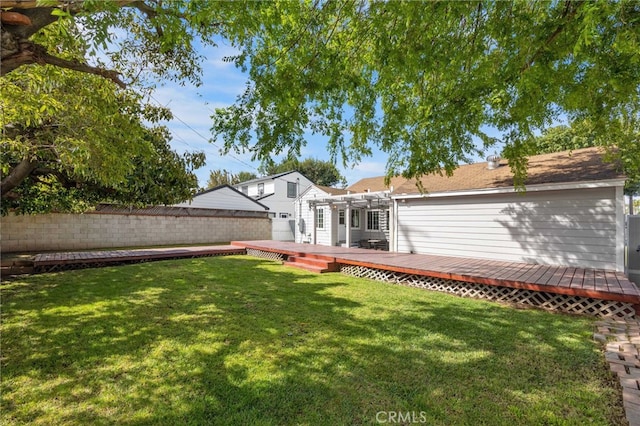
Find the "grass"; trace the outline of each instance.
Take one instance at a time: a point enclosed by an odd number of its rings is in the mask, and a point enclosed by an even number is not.
[[[158,262],[33,276],[10,282],[2,286],[2,406],[0,421],[3,425],[26,424],[214,424],[275,425],[298,424],[374,424],[378,421],[403,420],[433,425],[618,424],[625,416],[599,347],[592,341],[592,319],[527,310],[334,274],[317,275],[281,266],[274,262],[242,256]]]

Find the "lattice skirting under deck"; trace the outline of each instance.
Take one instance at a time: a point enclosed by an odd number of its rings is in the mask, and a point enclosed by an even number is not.
[[[285,255],[281,253],[267,251],[255,249],[247,248],[246,251],[247,255],[255,257],[263,258],[276,261],[282,261],[286,260]]]
[[[495,301],[528,305],[546,309],[576,314],[584,314],[599,317],[625,319],[635,318],[635,311],[632,304],[622,302],[602,300],[584,297],[489,285],[410,274],[352,265],[341,265],[341,272],[348,275],[360,277],[453,294],[464,297],[479,298]]]

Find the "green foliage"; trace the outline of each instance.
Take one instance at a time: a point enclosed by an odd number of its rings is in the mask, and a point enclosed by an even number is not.
[[[603,146],[609,149],[607,159],[617,163],[627,177],[625,191],[628,195],[640,192],[640,128],[637,121],[625,121],[621,119],[616,123],[611,123],[609,128],[610,133],[603,135],[597,133],[594,125],[588,120],[581,120],[573,123],[569,126],[557,126],[545,130],[541,136],[533,138],[529,141],[528,153],[537,154],[550,153],[596,146]]]
[[[612,155],[618,152],[626,170],[637,170],[637,133],[640,108],[640,4],[636,1],[489,2],[413,1],[369,2],[364,0],[312,2],[281,1],[259,2],[218,2],[195,0],[187,2],[117,2],[113,1],[53,2],[62,9],[52,24],[44,19],[56,43],[48,43],[49,50],[61,56],[81,50],[101,69],[105,68],[98,53],[104,51],[113,67],[129,83],[152,88],[159,78],[199,84],[203,59],[197,53],[200,45],[212,46],[221,39],[229,42],[242,53],[229,59],[249,74],[250,81],[233,106],[216,110],[211,131],[223,138],[226,150],[249,151],[255,159],[266,161],[282,153],[298,158],[308,131],[327,137],[329,153],[346,164],[357,162],[375,146],[388,154],[387,175],[417,176],[437,172],[451,173],[459,164],[501,142],[519,184],[525,181],[529,142],[533,136],[560,119],[589,121],[597,145],[605,147]],[[29,13],[51,19],[51,9],[35,8]],[[16,30],[2,26],[2,36]],[[45,109],[55,107],[52,101],[40,105]]]
[[[255,173],[243,171],[240,171],[236,176],[238,182],[237,183],[243,182],[255,179],[258,177]]]
[[[235,185],[242,182],[254,179],[258,176],[253,173],[243,171],[236,174],[230,172],[225,169],[219,169],[210,171],[210,175],[208,180],[206,189],[208,189],[227,184],[228,185]]]
[[[448,173],[477,152],[476,141],[481,143],[480,151],[502,142],[518,183],[523,183],[526,175],[527,140],[564,116],[571,121],[589,119],[598,144],[612,149],[606,138],[619,132],[620,122],[637,122],[640,109],[640,2],[625,0],[617,2],[346,2],[276,2],[258,10],[247,32],[227,35],[242,52],[235,60],[237,65],[250,73],[250,84],[232,107],[217,109],[212,130],[223,137],[227,150],[249,150],[257,159],[267,159],[276,153],[299,154],[306,129],[327,137],[331,153],[348,164],[358,160],[375,145],[388,154],[387,174],[410,177],[441,171]],[[492,129],[503,135],[501,142],[491,137]]]
[[[12,209],[19,213],[39,213],[53,210],[64,211],[82,211],[101,201],[120,202],[130,204],[167,204],[179,202],[191,197],[197,187],[197,180],[192,170],[203,165],[203,154],[177,154],[169,148],[167,130],[160,127],[148,127],[144,122],[153,122],[169,116],[168,111],[145,104],[141,96],[132,91],[118,89],[112,82],[96,76],[48,66],[25,66],[0,79],[0,100],[3,112],[0,125],[4,130],[1,143],[0,164],[5,179],[26,158],[35,164],[33,170],[21,179],[18,185],[3,194],[2,212]]]
[[[329,161],[323,161],[318,159],[308,158],[302,161],[292,158],[282,160],[280,163],[267,162],[263,163],[260,171],[267,175],[271,175],[296,170],[316,184],[326,186],[333,186],[337,185],[346,186],[346,179],[340,173],[334,164]]]

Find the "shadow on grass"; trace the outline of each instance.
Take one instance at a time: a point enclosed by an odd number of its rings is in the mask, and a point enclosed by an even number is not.
[[[603,424],[620,417],[620,407],[611,404],[616,392],[603,386],[606,374],[593,373],[602,367],[599,354],[588,338],[590,320],[532,311],[519,311],[498,305],[330,274],[319,276],[285,268],[272,262],[244,257],[229,257],[162,262],[30,277],[3,287],[3,423],[239,424],[375,424],[378,412],[409,412],[430,424],[582,423],[588,421]]]

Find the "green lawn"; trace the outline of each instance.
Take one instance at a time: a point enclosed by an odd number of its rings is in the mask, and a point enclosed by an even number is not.
[[[598,346],[592,341],[593,319],[561,315],[535,310],[520,310],[497,304],[333,274],[317,275],[284,267],[275,262],[242,256],[160,262],[31,276],[2,285],[2,424],[117,424],[326,425],[369,424],[401,418],[431,425],[620,424],[624,417],[618,394]]]

